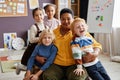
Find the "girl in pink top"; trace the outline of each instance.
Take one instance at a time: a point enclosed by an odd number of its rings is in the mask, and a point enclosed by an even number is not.
[[[60,21],[54,17],[55,13],[56,5],[52,4],[48,4],[44,7],[45,13],[48,15],[44,17],[44,25],[49,27],[49,29],[54,30],[52,29],[56,29],[59,24],[60,26]]]

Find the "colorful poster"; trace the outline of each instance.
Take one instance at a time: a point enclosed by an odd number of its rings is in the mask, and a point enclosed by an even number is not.
[[[112,23],[113,19],[114,5],[114,0],[89,0],[88,12],[87,19],[87,23],[89,27],[88,31],[92,33],[111,33],[112,29],[112,25],[114,25]]]
[[[4,44],[4,48],[12,49],[12,40],[16,38],[17,37],[17,33],[13,32],[14,33],[3,33]]]

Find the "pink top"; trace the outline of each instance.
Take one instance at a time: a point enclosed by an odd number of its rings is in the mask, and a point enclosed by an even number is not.
[[[56,29],[59,24],[60,26],[60,21],[59,20],[55,18],[51,19],[49,19],[46,17],[44,17],[44,25],[49,27],[49,29],[54,30],[52,29]]]

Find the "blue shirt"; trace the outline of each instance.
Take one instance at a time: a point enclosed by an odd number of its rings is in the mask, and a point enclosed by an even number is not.
[[[94,44],[93,43],[92,39],[91,38],[86,36],[81,36],[83,37],[76,37],[74,41],[71,42],[71,44],[79,44],[80,48],[86,46]]]
[[[56,55],[57,51],[57,47],[52,44],[48,46],[46,46],[42,44],[38,44],[35,48],[31,56],[28,61],[27,68],[27,70],[31,70],[34,64],[38,66],[40,69],[44,71],[45,70],[52,64]],[[37,61],[35,59],[36,56],[41,56],[46,58],[47,59],[45,63],[43,65],[41,64]]]

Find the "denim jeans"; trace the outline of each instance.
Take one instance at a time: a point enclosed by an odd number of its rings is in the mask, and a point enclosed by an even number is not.
[[[98,62],[94,65],[87,67],[85,67],[87,71],[89,76],[93,79],[91,80],[111,80],[109,76],[103,66],[100,61]]]

